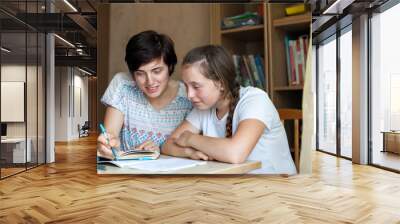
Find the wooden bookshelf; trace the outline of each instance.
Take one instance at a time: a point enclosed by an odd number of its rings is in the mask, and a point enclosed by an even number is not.
[[[264,25],[256,25],[254,26],[247,26],[236,28],[231,29],[221,30],[221,35],[228,38],[234,39],[240,41],[256,41],[262,39],[264,34]]]
[[[268,36],[269,68],[268,73],[273,75],[270,76],[272,90],[271,94],[273,102],[277,108],[294,108],[301,109],[302,103],[303,86],[299,85],[293,86],[289,85],[285,49],[285,43],[284,39],[286,35],[297,36],[310,33],[311,19],[311,13],[309,12],[302,14],[290,16],[286,16],[284,12],[285,7],[291,5],[282,3],[280,4],[267,4],[268,26]]]
[[[249,3],[247,4],[213,4],[211,7],[211,42],[214,44],[218,44],[223,46],[232,54],[241,55],[258,54],[263,57],[264,71],[266,83],[262,84],[265,86],[265,91],[269,93],[270,88],[269,85],[270,81],[267,72],[268,61],[267,40],[266,29],[267,31],[267,24],[266,17],[263,16],[263,24],[245,26],[231,29],[221,29],[220,25],[223,18],[237,15],[249,11],[255,12],[262,8],[263,15],[266,15],[267,3]]]
[[[294,108],[301,109],[302,103],[302,85],[294,86],[290,86],[288,80],[284,39],[285,35],[290,34],[298,35],[299,34],[309,34],[311,22],[311,13],[309,12],[302,14],[290,16],[286,16],[284,12],[286,7],[291,4],[279,3],[274,4],[262,3],[248,3],[246,4],[213,4],[211,7],[211,42],[214,44],[219,44],[225,47],[230,53],[239,55],[250,54],[261,54],[264,58],[266,87],[265,90],[269,95],[277,108]],[[262,4],[263,24],[222,30],[220,25],[223,18],[240,14],[246,11],[259,11],[258,6]]]
[[[255,25],[251,26],[247,26],[235,28],[222,30],[221,33],[221,34],[238,33],[244,32],[247,31],[252,31],[256,30],[263,31],[264,27],[264,25]]]
[[[294,86],[278,86],[274,87],[274,91],[300,91],[300,90],[302,91],[303,90],[303,86],[301,85],[298,85]]]
[[[311,17],[311,13],[306,13],[302,14],[290,16],[287,16],[275,19],[272,21],[274,27],[277,28],[285,29],[289,31],[298,30],[305,30],[309,29],[310,25]]]
[[[303,84],[293,86],[289,85],[286,58],[285,43],[284,39],[286,35],[295,36],[308,34],[309,36],[311,23],[311,13],[308,12],[303,14],[290,16],[285,16],[285,8],[291,4],[279,3],[270,4],[266,3],[249,3],[245,4],[213,4],[211,8],[211,42],[214,44],[221,44],[233,54],[260,54],[264,56],[266,91],[269,95],[277,109],[284,108],[302,109]],[[263,18],[263,24],[254,26],[249,26],[225,30],[221,30],[220,25],[223,18],[240,14],[246,11],[252,11],[257,10],[258,4],[262,4]],[[293,145],[293,125],[290,124],[285,126],[290,145]]]

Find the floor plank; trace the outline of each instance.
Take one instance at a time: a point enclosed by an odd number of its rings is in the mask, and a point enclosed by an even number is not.
[[[56,163],[36,168],[0,181],[0,223],[87,223],[256,223],[400,223],[400,175],[369,166],[354,165],[349,161],[318,152],[316,152],[313,162],[313,174],[287,177],[277,176],[224,175],[212,176],[136,176],[132,175],[102,176],[96,174],[95,157],[96,138],[90,137],[67,143],[56,143]]]

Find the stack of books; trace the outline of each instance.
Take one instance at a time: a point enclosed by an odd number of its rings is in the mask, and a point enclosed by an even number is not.
[[[258,54],[255,55],[252,54],[248,55],[232,55],[235,66],[236,75],[236,79],[239,81],[242,86],[253,86],[265,90],[266,85],[264,69],[264,59]]]
[[[245,12],[245,13],[234,16],[224,18],[221,22],[221,28],[222,30],[226,29],[230,29],[244,26],[253,25],[257,25],[262,24],[263,19],[262,18],[257,12]]]
[[[285,42],[286,60],[287,66],[287,70],[288,82],[289,86],[299,85],[303,85],[304,81],[304,77],[306,66],[306,61],[309,42],[309,38],[308,35],[303,35],[296,38],[293,38],[287,35],[286,35],[284,40]]]

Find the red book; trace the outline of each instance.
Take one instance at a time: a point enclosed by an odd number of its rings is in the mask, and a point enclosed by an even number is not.
[[[296,51],[296,56],[295,60],[296,64],[296,84],[300,84],[303,72],[303,65],[302,67],[303,61],[302,52],[300,39],[299,38],[295,41]]]
[[[296,78],[296,74],[295,67],[296,69],[295,60],[295,52],[294,41],[289,41],[289,48],[291,71],[291,80],[289,80],[289,84],[292,85],[296,84],[295,83]]]

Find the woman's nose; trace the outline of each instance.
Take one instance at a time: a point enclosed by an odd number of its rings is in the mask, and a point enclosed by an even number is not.
[[[146,81],[148,85],[151,85],[154,81],[153,77],[150,76],[152,75],[147,75],[146,77]]]

